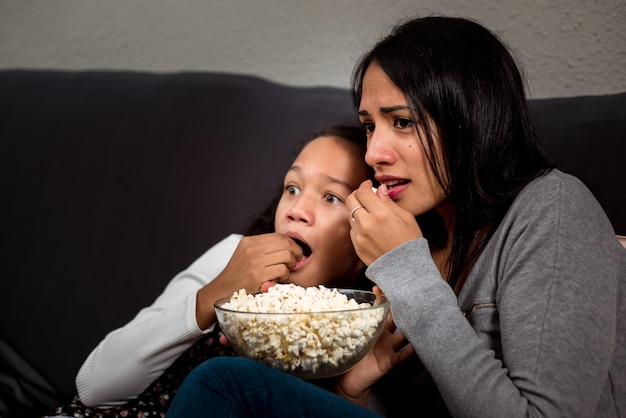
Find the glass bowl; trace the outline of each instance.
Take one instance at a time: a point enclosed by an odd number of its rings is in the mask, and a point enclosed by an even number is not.
[[[250,306],[246,307],[224,305],[232,301],[231,297],[218,300],[214,305],[220,327],[237,355],[250,358],[276,369],[304,379],[315,379],[331,377],[344,373],[358,363],[373,346],[382,332],[390,304],[386,297],[369,291],[349,289],[324,289],[328,291],[333,291],[345,296],[346,300],[354,299],[351,307],[334,310],[319,310],[319,306],[297,306],[301,301],[296,297],[274,303],[269,312],[265,312],[267,307]],[[247,293],[240,291],[239,295],[248,299],[256,297],[262,292]],[[295,305],[300,312],[275,312],[275,310],[293,309]],[[276,286],[295,286],[279,284],[271,287],[267,294],[271,293]],[[256,311],[242,311],[244,309]]]

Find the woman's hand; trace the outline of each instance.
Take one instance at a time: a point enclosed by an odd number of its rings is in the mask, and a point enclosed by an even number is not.
[[[336,393],[349,400],[363,406],[367,406],[371,386],[394,367],[408,359],[415,351],[402,334],[395,333],[396,327],[390,310],[386,320],[385,328],[375,345],[358,364],[344,374],[336,378],[335,385]],[[380,294],[380,289],[376,285],[373,292]]]
[[[369,266],[372,262],[387,252],[410,240],[423,237],[422,232],[413,215],[409,212],[401,208],[388,196],[386,187],[383,183],[375,194],[371,192],[372,184],[370,180],[365,180],[360,187],[348,196],[346,203],[349,209],[360,208],[352,212],[350,237],[358,255],[365,264]]]
[[[220,344],[221,344],[228,347],[230,346],[230,343],[228,339],[222,334],[220,334],[219,339]]]

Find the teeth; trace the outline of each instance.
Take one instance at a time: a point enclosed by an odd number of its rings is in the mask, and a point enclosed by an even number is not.
[[[402,181],[391,181],[393,182],[388,182],[384,183],[388,188],[392,188],[398,184],[402,183],[400,182]]]
[[[376,187],[372,187],[372,192],[375,193],[377,192],[377,188]]]

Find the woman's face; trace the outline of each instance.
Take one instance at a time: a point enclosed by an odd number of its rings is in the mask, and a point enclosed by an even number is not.
[[[377,63],[373,62],[365,72],[362,88],[362,95],[358,113],[361,122],[366,129],[368,138],[367,146],[366,161],[375,171],[376,179],[381,183],[386,184],[391,198],[402,208],[417,216],[439,205],[445,198],[445,194],[436,179],[418,135],[418,129],[423,134],[423,124],[429,121],[415,121],[405,95],[389,78]]]
[[[304,249],[305,258],[299,262],[292,271],[288,281],[301,286],[348,286],[363,266],[355,252],[350,239],[349,211],[345,203],[347,196],[368,178],[368,169],[351,144],[339,138],[325,136],[316,139],[306,145],[297,157],[285,176],[283,193],[278,205],[275,218],[275,227],[276,231],[296,239]]]

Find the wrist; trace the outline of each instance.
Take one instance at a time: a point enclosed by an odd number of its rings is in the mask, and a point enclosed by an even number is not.
[[[210,296],[208,297],[205,295],[203,289],[198,290],[196,294],[196,307],[195,305],[196,323],[200,330],[206,330],[210,326],[216,322],[217,320],[216,314],[213,306],[214,298]]]
[[[335,393],[343,398],[363,407],[367,407],[369,402],[370,391],[367,389],[358,393],[352,393],[348,391],[344,390],[344,388],[338,383],[340,382],[335,381],[334,389],[334,393]]]

